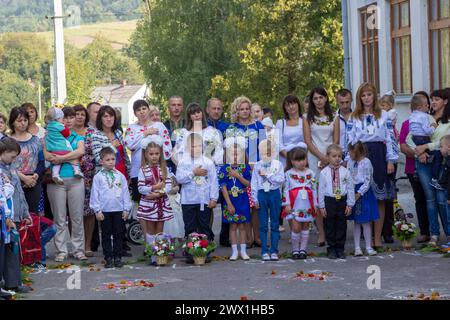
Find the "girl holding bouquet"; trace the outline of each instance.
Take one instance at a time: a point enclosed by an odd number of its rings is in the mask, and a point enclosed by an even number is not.
[[[246,189],[250,186],[251,174],[251,167],[246,163],[245,158],[246,142],[244,137],[232,137],[226,139],[224,143],[226,151],[226,165],[222,166],[219,173],[219,182],[225,202],[222,208],[222,218],[224,223],[230,223],[230,240],[232,248],[232,254],[229,261],[236,261],[238,258],[237,232],[239,229],[240,237],[240,255],[243,260],[248,260],[250,259],[246,252],[246,234],[245,225],[249,223],[251,218],[249,197]]]
[[[307,254],[306,250],[309,238],[309,231],[310,223],[313,222],[316,216],[317,198],[317,192],[315,176],[313,171],[307,167],[307,151],[303,148],[297,147],[290,151],[287,158],[286,167],[284,191],[284,208],[282,216],[291,222],[291,232],[292,254],[293,259],[307,259]]]
[[[152,135],[142,140],[142,163],[138,175],[138,189],[141,196],[137,213],[137,217],[145,223],[146,237],[146,242],[149,244],[153,243],[156,235],[163,232],[164,226],[164,222],[173,219],[172,209],[169,202],[168,194],[171,190],[172,184],[164,158],[163,147],[163,141],[160,136]],[[152,263],[156,262],[155,257],[152,257]]]

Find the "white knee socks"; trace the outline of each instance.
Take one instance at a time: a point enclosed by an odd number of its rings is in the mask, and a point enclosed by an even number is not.
[[[244,253],[246,254],[246,248],[247,244],[245,243],[244,243],[240,245],[240,250],[241,254],[245,254]]]
[[[366,247],[366,249],[371,248],[371,242],[372,236],[371,223],[366,223],[362,225],[363,227],[363,231]]]
[[[354,224],[353,233],[354,237],[354,241],[355,249],[360,249],[361,230],[361,224],[355,223]]]
[[[309,230],[303,230],[301,233],[301,243],[300,250],[305,251],[306,251],[309,238]]]
[[[355,223],[354,226],[354,239],[355,249],[360,247],[361,230],[361,226],[362,226],[366,248],[371,248],[371,237],[372,239],[371,231],[371,227],[370,223],[360,224]]]
[[[299,244],[301,237],[301,233],[297,233],[291,232],[292,251],[293,252],[298,252],[299,250]]]

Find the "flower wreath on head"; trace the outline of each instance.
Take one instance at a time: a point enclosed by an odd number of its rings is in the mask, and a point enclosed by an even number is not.
[[[154,143],[161,147],[163,147],[163,140],[160,136],[156,135],[149,135],[141,141],[141,146],[142,150],[146,150],[148,146],[150,143]]]
[[[228,149],[234,147],[234,145],[236,145],[242,149],[245,150],[247,147],[247,143],[246,139],[242,136],[236,136],[234,137],[229,137],[225,139],[224,144],[225,149]]]

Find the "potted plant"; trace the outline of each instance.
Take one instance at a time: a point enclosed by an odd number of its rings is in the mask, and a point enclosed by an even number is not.
[[[393,228],[392,226],[394,237],[401,241],[404,249],[408,250],[412,248],[412,244],[411,243],[412,239],[416,237],[417,233],[417,228],[415,224],[413,223],[409,223],[403,220],[395,222]]]
[[[193,257],[195,265],[204,265],[206,260],[207,255],[211,252],[216,248],[216,244],[208,240],[207,236],[203,234],[193,233],[188,236],[186,242],[182,245],[185,252]]]
[[[155,256],[157,265],[162,266],[168,264],[169,257],[175,253],[175,247],[173,243],[170,235],[162,233],[158,233],[154,238],[153,242],[146,245],[145,251],[148,257]]]

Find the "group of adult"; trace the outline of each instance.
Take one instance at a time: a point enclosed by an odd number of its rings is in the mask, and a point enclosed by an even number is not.
[[[261,122],[265,116],[271,117],[272,112],[261,112],[261,107],[245,97],[236,98],[230,109],[231,124],[223,120],[224,110],[222,102],[217,98],[210,99],[204,109],[197,103],[191,103],[185,108],[182,97],[174,96],[169,99],[169,119],[161,124],[160,111],[143,100],[136,101],[133,107],[137,122],[131,125],[123,132],[116,109],[93,102],[86,106],[63,107],[64,123],[71,131],[69,138],[73,151],[65,155],[55,155],[46,151],[44,141],[45,129],[37,124],[37,111],[34,105],[28,103],[12,109],[8,120],[0,116],[0,130],[5,134],[4,123],[8,122],[10,131],[8,135],[19,143],[21,152],[15,163],[30,211],[51,215],[57,227],[55,239],[56,251],[55,261],[63,262],[69,255],[68,238],[71,244],[70,253],[79,260],[86,260],[98,247],[98,233],[96,229],[95,216],[89,206],[90,190],[93,177],[100,166],[100,150],[106,146],[115,146],[117,160],[116,167],[129,180],[134,201],[138,201],[137,178],[141,160],[140,141],[148,135],[158,135],[163,137],[165,158],[173,173],[184,152],[184,139],[192,132],[202,133],[205,151],[217,166],[223,164],[224,158],[222,143],[227,136],[242,134],[248,139],[247,154],[249,159],[258,159],[258,150],[251,147],[252,143],[257,146],[264,137],[265,127]],[[382,111],[377,102],[377,91],[373,85],[366,83],[359,88],[353,109],[353,94],[344,88],[336,94],[337,112],[333,111],[328,93],[321,86],[311,90],[306,106],[294,95],[287,95],[280,104],[284,115],[276,123],[275,128],[279,130],[279,159],[285,163],[288,152],[297,147],[308,148],[308,165],[318,177],[320,172],[327,165],[326,148],[332,144],[340,144],[345,152],[348,144],[357,141],[365,142],[374,170],[374,189],[379,205],[380,218],[375,224],[374,247],[382,246],[382,235],[386,243],[392,242],[393,202],[395,196],[394,177],[398,154],[392,146],[398,144],[393,135],[393,125],[386,112]],[[437,90],[431,94],[430,107],[439,126],[432,138],[431,144],[413,149],[406,143],[409,127],[407,122],[403,123],[400,135],[400,148],[407,158],[405,170],[413,188],[421,236],[418,242],[437,241],[440,232],[438,217],[441,217],[444,230],[448,236],[447,217],[448,210],[446,192],[433,189],[429,184],[431,180],[431,170],[427,160],[427,150],[438,150],[440,138],[450,132],[450,90]],[[246,224],[249,246],[260,246],[259,229],[257,211],[252,209],[251,224]],[[55,184],[46,178],[46,168],[50,164],[62,164],[60,175],[65,184]],[[319,246],[325,246],[325,235],[321,215],[316,220]],[[71,165],[67,162],[79,158],[84,179],[76,178]],[[222,245],[228,245],[228,225],[223,223],[219,239]],[[70,235],[66,233],[69,222]],[[426,92],[418,92],[428,98]]]

